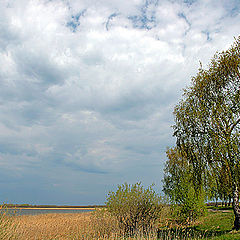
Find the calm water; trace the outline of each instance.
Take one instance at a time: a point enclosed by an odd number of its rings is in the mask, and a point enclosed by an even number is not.
[[[4,212],[6,212],[11,215],[36,215],[40,214],[55,213],[73,213],[90,212],[94,210],[77,209],[23,209],[19,210],[13,209],[4,210]],[[2,212],[1,210],[0,213]]]

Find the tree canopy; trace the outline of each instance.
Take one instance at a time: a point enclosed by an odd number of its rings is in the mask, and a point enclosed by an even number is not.
[[[207,183],[207,172],[212,172],[217,176],[223,175],[229,179],[228,187],[232,187],[231,191],[234,198],[233,206],[235,215],[235,222],[234,224],[236,229],[240,229],[240,212],[238,200],[238,189],[240,181],[240,100],[240,38],[239,36],[228,50],[215,54],[206,70],[201,67],[197,75],[192,78],[191,86],[184,90],[183,98],[174,110],[175,121],[174,130],[174,135],[177,139],[177,146],[180,151],[185,154],[191,165],[194,173],[194,177],[193,182],[195,186],[196,190],[201,186]]]

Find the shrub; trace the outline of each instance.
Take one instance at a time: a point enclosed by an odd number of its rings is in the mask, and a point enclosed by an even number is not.
[[[174,208],[173,211],[174,216],[178,223],[185,224],[191,224],[201,216],[205,214],[206,210],[206,206],[204,202],[204,192],[202,191],[197,194],[199,195],[196,195],[196,194],[193,187],[189,183],[189,186],[184,195],[180,204],[173,204],[172,207]]]
[[[124,234],[130,235],[142,233],[147,234],[155,229],[158,220],[160,216],[163,205],[160,196],[158,196],[151,186],[146,189],[139,183],[131,185],[126,183],[118,186],[117,192],[110,192],[108,195],[106,205],[108,210],[112,216],[116,217],[120,227],[123,230]]]

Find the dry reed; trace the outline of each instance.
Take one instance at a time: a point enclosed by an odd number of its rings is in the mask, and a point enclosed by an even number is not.
[[[51,240],[61,240],[74,239],[80,232],[85,233],[89,231],[90,213],[81,213],[69,214],[51,214],[31,215],[27,215],[15,217],[14,222],[19,225],[16,230],[17,235],[19,240],[42,240],[46,239]]]
[[[130,238],[124,238],[122,232],[118,225],[118,222],[105,211],[97,211],[93,213],[55,214],[27,215],[23,216],[17,216],[13,218],[13,222],[17,227],[14,232],[18,236],[17,240],[93,240],[97,239],[101,240],[105,239],[109,239],[113,240],[118,239],[140,240],[145,239],[152,240],[157,239],[155,233],[150,233],[147,237],[140,234]]]
[[[16,232],[17,225],[16,224],[11,216],[9,216],[7,208],[4,207],[4,205],[1,205],[0,208],[0,239],[7,240],[13,240],[17,239]]]
[[[157,228],[154,230],[145,234],[139,232],[133,236],[124,236],[123,232],[119,226],[118,221],[107,212],[108,211],[99,211],[84,213],[73,213],[51,214],[31,215],[15,216],[7,218],[8,220],[8,224],[6,228],[9,235],[2,237],[0,234],[0,239],[7,240],[84,240],[107,240],[105,239],[114,240],[153,240],[162,239],[166,240],[175,239],[205,239],[205,236],[198,236],[190,232],[183,229],[180,229],[174,232],[169,228],[165,228],[157,238]],[[165,225],[163,219],[162,220],[160,225]]]

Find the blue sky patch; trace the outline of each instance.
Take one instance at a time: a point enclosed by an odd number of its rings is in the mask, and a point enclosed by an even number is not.
[[[83,17],[87,10],[85,9],[81,11],[75,15],[73,15],[72,14],[71,19],[68,23],[67,21],[67,27],[68,27],[74,32],[76,32],[81,23],[80,22],[80,18]]]

